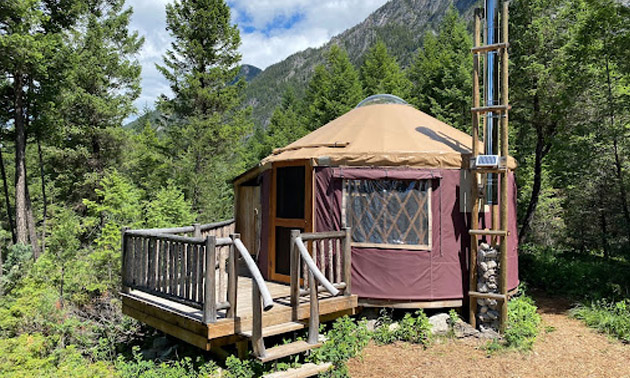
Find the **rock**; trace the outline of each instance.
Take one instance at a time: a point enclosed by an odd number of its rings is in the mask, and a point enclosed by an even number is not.
[[[489,310],[488,315],[492,320],[494,320],[498,319],[499,315],[497,311],[490,311]]]
[[[431,331],[434,335],[443,335],[447,334],[449,330],[449,326],[448,322],[450,318],[449,314],[444,313],[440,313],[432,316],[429,318],[429,322],[432,326]]]
[[[377,323],[377,319],[371,319],[366,321],[366,327],[368,331],[373,332],[375,331]]]
[[[488,314],[489,313],[482,313],[478,315],[478,318],[481,323],[487,323],[491,321],[492,320]]]
[[[389,329],[390,332],[394,332],[400,328],[400,326],[398,322],[393,322],[395,323],[390,324],[388,329]]]
[[[485,250],[491,249],[490,248],[490,246],[486,243],[482,243],[479,245],[480,249]]]
[[[489,308],[486,306],[482,306],[479,311],[481,312],[479,313],[484,313],[488,312]]]
[[[486,272],[488,269],[488,263],[484,262],[481,262],[479,265],[483,272]],[[495,264],[496,266],[496,263]]]
[[[495,299],[488,299],[487,302],[487,304],[489,307],[496,308],[497,304],[498,306],[498,301]]]
[[[489,290],[488,286],[485,284],[482,285],[478,287],[478,291],[482,293],[487,293]]]
[[[485,325],[480,325],[480,331],[476,336],[481,339],[501,339],[501,338],[500,334],[490,327],[484,326]]]
[[[487,286],[488,289],[492,291],[494,291],[498,289],[498,287],[496,283],[488,283]]]
[[[496,261],[492,260],[488,261],[486,265],[487,267],[487,269],[493,269],[497,267],[497,265]]]
[[[460,319],[458,319],[458,321],[454,324],[453,329],[455,337],[460,338],[464,338],[474,336],[476,335],[480,332],[474,328],[469,324]]]
[[[484,273],[482,277],[487,280],[488,279],[496,275],[496,270],[492,269],[491,271],[490,269]]]
[[[487,281],[490,283],[495,283],[496,285],[496,276],[493,275],[489,277],[488,276]]]
[[[488,258],[493,258],[497,257],[498,253],[496,249],[492,249],[485,251],[485,257]]]
[[[478,306],[486,306],[487,304],[487,300],[485,299],[477,299],[477,302]]]

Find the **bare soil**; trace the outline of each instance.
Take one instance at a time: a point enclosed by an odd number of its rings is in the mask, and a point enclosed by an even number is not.
[[[572,303],[560,298],[553,298],[539,294],[535,297],[543,322],[543,329],[531,352],[504,351],[489,355],[482,347],[488,342],[475,339],[455,340],[444,339],[438,341],[426,349],[420,346],[403,343],[381,346],[371,344],[363,351],[362,356],[348,361],[349,370],[351,377],[410,377],[490,377],[494,378],[513,377],[630,377],[630,345],[614,340],[587,327],[579,321],[566,316]]]

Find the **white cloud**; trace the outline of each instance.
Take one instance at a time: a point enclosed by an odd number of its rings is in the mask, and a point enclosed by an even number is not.
[[[233,22],[238,23],[241,30],[242,44],[240,50],[243,56],[242,63],[256,66],[262,69],[282,60],[294,53],[310,47],[319,47],[336,35],[362,21],[372,12],[389,0],[228,0],[232,13]],[[148,105],[152,107],[159,94],[171,94],[168,84],[155,68],[155,63],[162,63],[162,56],[169,47],[171,40],[165,28],[165,5],[174,0],[129,0],[128,5],[133,7],[134,11],[130,27],[145,37],[145,43],[138,57],[143,69],[142,76],[142,95],[135,103],[139,110]]]

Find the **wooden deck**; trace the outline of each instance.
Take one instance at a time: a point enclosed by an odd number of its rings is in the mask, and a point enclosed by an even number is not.
[[[227,319],[225,310],[219,311],[216,323],[204,324],[202,320],[202,310],[191,307],[137,290],[131,290],[126,293],[122,293],[123,307],[123,313],[164,332],[205,350],[210,350],[212,346],[220,346],[238,341],[245,338],[241,333],[252,332],[252,278],[240,276],[238,280],[237,301],[237,317]],[[297,319],[292,319],[292,308],[290,304],[290,286],[285,284],[273,282],[266,282],[274,301],[274,307],[270,310],[263,313],[263,328],[293,321],[308,322],[310,310],[309,296],[301,297],[297,313]],[[348,314],[352,314],[356,311],[358,304],[357,295],[331,297],[328,293],[319,293],[319,314],[322,321],[330,320]]]

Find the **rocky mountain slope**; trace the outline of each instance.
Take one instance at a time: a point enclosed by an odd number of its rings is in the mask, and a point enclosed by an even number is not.
[[[435,29],[448,7],[453,4],[465,18],[471,19],[475,5],[482,2],[475,0],[392,0],[377,10],[361,23],[332,38],[328,43],[319,48],[310,48],[292,55],[280,62],[268,67],[251,81],[246,91],[246,104],[252,106],[255,121],[260,124],[265,124],[280,101],[282,95],[289,87],[293,87],[298,96],[302,95],[316,65],[324,62],[324,54],[332,44],[338,44],[346,49],[352,62],[357,66],[361,64],[363,55],[378,38],[386,43],[391,54],[395,56],[404,68],[412,61],[413,54],[421,45],[422,39],[426,32]]]

